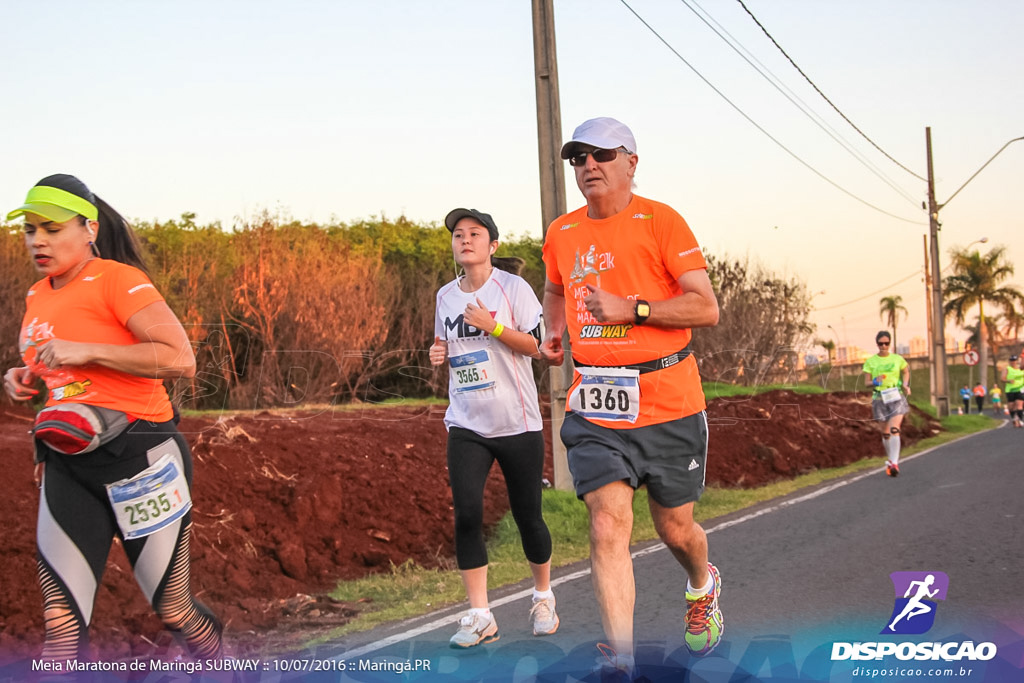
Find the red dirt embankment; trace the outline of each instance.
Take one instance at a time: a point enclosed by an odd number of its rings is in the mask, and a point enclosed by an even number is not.
[[[239,654],[267,647],[271,633],[300,629],[313,617],[321,627],[343,623],[356,607],[309,596],[329,590],[338,580],[355,578],[412,560],[423,566],[451,566],[453,543],[442,407],[360,409],[338,412],[239,415],[181,420],[195,457],[193,564],[193,589],[226,623],[228,641]],[[748,487],[883,454],[865,399],[849,394],[802,395],[776,391],[753,397],[713,400],[708,409],[710,432],[708,483],[728,487]],[[30,441],[31,413],[7,406],[0,411],[0,454],[8,479],[4,521],[0,528],[0,571],[5,589],[0,593],[0,655],[22,657],[37,654],[42,640],[41,599],[36,581],[34,540],[38,490],[33,486]],[[94,648],[106,658],[160,654],[170,642],[134,582],[123,552],[115,547],[98,595],[91,634]],[[486,523],[493,524],[508,510],[501,473],[490,478],[486,493]],[[905,423],[904,444],[929,436],[936,425],[916,410],[918,417]],[[552,478],[549,443],[546,476]]]

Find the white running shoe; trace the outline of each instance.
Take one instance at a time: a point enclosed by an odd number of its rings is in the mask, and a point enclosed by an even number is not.
[[[460,627],[450,640],[450,646],[454,648],[466,648],[495,641],[499,639],[497,624],[492,613],[489,617],[474,613],[468,613],[460,619]]]
[[[555,599],[552,597],[533,601],[529,614],[533,630],[535,636],[549,635],[553,634],[557,631],[560,622],[555,609]]]

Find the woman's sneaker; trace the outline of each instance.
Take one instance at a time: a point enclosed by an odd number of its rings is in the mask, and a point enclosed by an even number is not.
[[[450,646],[454,648],[466,648],[499,640],[498,630],[494,616],[484,616],[477,613],[468,613],[460,619],[460,626],[457,632],[450,640]]]
[[[552,597],[533,601],[529,614],[535,636],[551,635],[557,631],[560,622],[555,610],[555,599]]]
[[[713,588],[704,596],[693,596],[687,590],[686,597],[687,604],[686,621],[686,629],[684,639],[686,646],[693,655],[701,656],[709,653],[719,644],[724,628],[724,623],[722,613],[719,606],[719,598],[721,591],[721,580],[717,568],[709,562],[708,566],[713,582]]]

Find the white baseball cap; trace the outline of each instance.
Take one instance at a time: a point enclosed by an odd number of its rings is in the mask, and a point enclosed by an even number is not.
[[[585,121],[575,129],[572,139],[563,145],[560,155],[562,159],[569,159],[575,151],[577,145],[582,144],[602,149],[616,149],[623,146],[630,154],[636,154],[636,144],[632,133],[626,125],[610,117],[599,117]]]

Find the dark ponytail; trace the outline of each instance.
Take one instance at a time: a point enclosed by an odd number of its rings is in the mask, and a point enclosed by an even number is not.
[[[102,258],[110,259],[133,266],[148,274],[148,270],[142,255],[142,251],[137,238],[129,223],[115,210],[98,196],[93,194],[94,202],[98,210],[99,231],[95,241],[95,246]]]
[[[491,265],[495,268],[508,272],[515,275],[519,275],[525,265],[525,260],[519,257],[512,256],[508,257],[498,257],[491,255]]]

